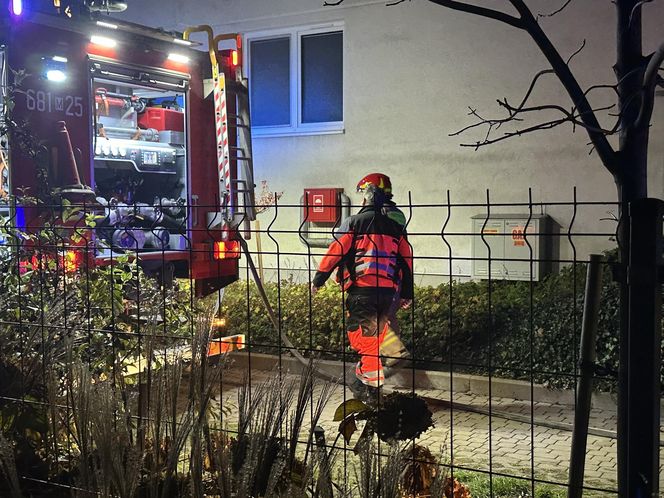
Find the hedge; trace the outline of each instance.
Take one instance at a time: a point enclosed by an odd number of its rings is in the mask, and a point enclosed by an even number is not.
[[[454,282],[440,285],[415,287],[414,308],[398,313],[402,338],[422,367],[432,369],[497,376],[527,380],[559,388],[568,388],[574,385],[582,317],[586,265],[564,267],[559,273],[549,275],[539,282]],[[284,281],[264,284],[268,297],[281,319],[282,327],[297,348],[311,350],[323,358],[340,359],[343,355],[351,361],[355,354],[347,347],[342,310],[342,295],[337,285],[329,283],[312,298],[307,285]],[[280,352],[280,342],[254,284],[242,281],[229,286],[225,291],[222,312],[227,319],[227,333],[245,333],[252,351],[276,353]],[[597,363],[610,373],[617,370],[618,358],[619,288],[612,282],[610,268],[604,270],[597,342]],[[614,390],[616,380],[610,374],[597,385],[604,390]]]

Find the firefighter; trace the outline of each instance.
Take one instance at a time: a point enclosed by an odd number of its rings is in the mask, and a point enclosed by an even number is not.
[[[397,321],[396,314],[401,305],[400,293],[396,292],[389,314],[389,326],[380,347],[384,374],[385,378],[391,377],[399,372],[397,367],[401,367],[404,360],[410,358],[410,354],[400,338],[400,329]],[[382,210],[384,214],[396,222],[405,230],[406,217],[392,199],[392,188],[390,179],[385,175],[378,173],[372,173],[361,179],[357,185],[357,192],[363,193],[368,188],[375,188],[377,194],[381,197],[375,200],[383,206]]]
[[[393,195],[391,181],[388,176],[380,173],[372,173],[362,178],[357,185],[357,192],[364,194],[367,189],[373,189],[376,203],[382,206],[383,213],[391,219],[398,223],[401,227],[405,227],[406,222],[406,218],[404,214],[392,200]]]
[[[391,183],[386,175],[375,173],[364,178],[357,186],[363,196],[363,204],[359,213],[343,221],[320,264],[312,283],[312,294],[316,293],[336,268],[338,282],[347,293],[346,304],[348,315],[346,326],[350,345],[361,357],[355,368],[356,381],[349,387],[357,398],[374,401],[385,378],[380,357],[380,346],[389,328],[390,313],[398,292],[401,306],[407,309],[413,298],[412,253],[403,225],[393,219],[400,213],[394,204],[385,204],[391,198]]]

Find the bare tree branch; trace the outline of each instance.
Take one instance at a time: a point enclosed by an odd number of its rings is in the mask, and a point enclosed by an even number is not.
[[[493,139],[486,139],[483,141],[479,141],[474,144],[466,143],[459,144],[463,147],[471,147],[477,150],[481,147],[497,143],[517,136],[521,136],[527,134],[542,130],[548,130],[568,122],[568,120],[563,118],[542,123],[526,128],[505,133],[504,135]]]
[[[664,41],[651,56],[645,71],[643,79],[643,95],[638,117],[635,122],[635,126],[637,129],[649,126],[654,104],[655,90],[660,78],[658,74],[660,67],[664,62]]]
[[[523,113],[523,114],[535,112],[548,111],[557,111],[564,115],[569,120],[573,120],[574,118],[573,112],[566,109],[561,106],[553,104],[547,104],[525,107],[521,106],[515,107],[508,103],[508,102],[505,98],[503,101],[497,100],[498,105],[506,110],[510,116],[515,117]]]
[[[480,127],[486,127],[486,137],[478,143],[492,142],[490,138],[493,132],[505,124],[512,121],[522,121],[521,114],[531,113],[543,111],[558,111],[564,116],[561,120],[571,123],[575,132],[578,125],[586,130],[605,135],[615,134],[619,129],[620,123],[618,119],[611,129],[604,128],[598,125],[593,127],[583,122],[581,114],[577,114],[577,108],[575,104],[570,110],[558,105],[550,104],[525,107],[539,81],[545,75],[555,74],[554,69],[544,69],[534,75],[520,103],[516,106],[511,105],[506,98],[497,101],[499,106],[507,111],[507,117],[495,119],[485,119],[474,109],[470,108],[469,115],[475,116],[478,121],[450,134],[450,136],[457,136],[469,130]],[[617,93],[616,85],[597,85],[585,91],[584,96],[592,90],[599,88],[609,88]],[[591,112],[607,111],[614,108],[616,104],[592,109]],[[568,58],[568,62],[585,47],[585,39],[580,48]],[[515,133],[509,136],[519,135]]]
[[[501,125],[515,121],[524,121],[519,116],[523,114],[547,111],[557,111],[564,115],[559,120],[563,122],[568,122],[575,126],[577,126],[587,129],[587,125],[581,120],[581,116],[577,114],[575,109],[568,110],[558,105],[548,104],[525,107],[521,106],[517,107],[510,105],[508,101],[506,99],[497,101],[498,105],[506,110],[508,114],[507,118],[493,119],[486,119],[481,117],[477,111],[471,108],[469,114],[475,116],[479,121],[467,126],[455,132],[449,134],[449,136],[457,136],[471,129],[483,126],[487,126],[489,132],[486,138],[495,129],[499,129]],[[619,126],[618,121],[612,129],[601,128],[597,128],[591,131],[608,135],[615,134],[618,130]],[[607,111],[614,108],[615,104],[594,108],[592,112]]]
[[[344,2],[344,0],[329,1],[325,0],[327,1],[324,1],[323,6],[337,6]],[[386,3],[386,6],[394,6],[405,2],[406,0],[394,0]]]
[[[481,146],[487,145],[543,129],[548,129],[569,122],[576,130],[577,126],[588,129],[586,124],[582,121],[581,116],[577,114],[575,109],[567,110],[561,106],[548,104],[526,107],[522,103],[517,107],[510,105],[505,98],[496,102],[509,113],[507,117],[498,119],[484,119],[474,108],[469,108],[469,115],[476,117],[478,121],[448,135],[457,136],[467,131],[485,125],[486,131],[484,139],[473,144],[464,143],[460,145],[467,147],[473,147],[477,150]],[[559,111],[564,117],[512,132],[507,132],[499,138],[491,138],[492,133],[506,123],[518,121],[523,121],[520,114],[548,111]],[[620,121],[618,120],[612,129],[597,128],[589,131],[609,135],[617,133]],[[616,106],[612,105],[592,109],[592,112],[610,110]]]
[[[628,72],[620,78],[616,84],[599,84],[593,85],[589,87],[584,91],[584,94],[587,98],[591,91],[599,89],[609,89],[613,90],[617,97],[620,95],[619,88],[620,84],[625,80],[641,70],[639,67],[638,67]],[[641,94],[639,91],[638,95],[632,95],[624,101],[625,106],[629,106],[636,97],[641,98]],[[618,117],[621,115],[619,114],[610,114],[610,115]]]
[[[613,90],[616,95],[619,96],[619,87],[622,82],[633,75],[641,70],[641,69],[637,67],[628,72],[620,78],[617,83],[613,84],[599,84],[593,85],[589,87],[584,91],[584,94],[587,98],[591,91],[599,89],[609,89]],[[627,105],[631,103],[635,96],[633,95],[626,101]]]
[[[521,113],[537,112],[542,111],[549,110],[561,112],[565,116],[570,119],[572,119],[574,114],[561,106],[553,104],[548,104],[526,107],[522,105],[515,107],[508,103],[506,99],[501,100],[497,100],[498,105],[508,111],[510,116],[514,117]]]
[[[537,17],[539,18],[548,17],[552,17],[563,11],[572,1],[573,0],[566,0],[566,2],[560,7],[554,11],[547,14],[538,13]]]
[[[532,93],[540,77],[550,74],[554,74],[554,71],[551,69],[546,69],[537,73],[532,79],[528,89],[519,106],[520,107],[524,106]]]
[[[516,130],[512,132],[507,132],[502,136],[490,140],[487,135],[484,140],[472,144],[468,143],[459,144],[463,147],[471,147],[477,150],[481,147],[497,143],[517,136],[521,136],[538,131],[544,130],[548,130],[569,122],[574,125],[578,125],[585,128],[585,125],[581,122],[575,119],[569,119],[566,117],[537,124],[527,128]],[[599,133],[613,134],[614,132],[610,130],[596,130]],[[533,110],[542,110],[549,106],[538,106],[542,109],[533,108]],[[589,153],[590,155],[594,150],[595,148],[591,141],[592,148]]]
[[[579,110],[579,115],[598,154],[606,168],[614,175],[619,174],[618,157],[604,134],[593,130],[600,130],[601,127],[584,93],[575,77],[552,43],[538,24],[532,13],[522,0],[509,0],[520,15],[525,29],[550,63],[553,70],[560,80],[574,104]]]
[[[588,129],[587,125],[581,121],[580,115],[576,113],[576,109],[573,108],[569,111],[561,106],[550,104],[526,107],[519,107],[517,108],[510,105],[506,100],[502,101],[498,100],[498,104],[509,112],[513,117],[523,113],[528,113],[546,111],[557,111],[563,114],[568,122],[572,123],[573,125]],[[608,135],[615,134],[618,130],[619,124],[617,123],[612,129],[598,128],[591,130]],[[615,108],[615,104],[591,109],[595,113],[601,111],[607,111]]]
[[[551,65],[551,69],[538,74],[531,85],[520,107],[524,106],[538,78],[544,74],[555,73],[573,102],[574,108],[578,110],[578,125],[583,127],[589,135],[594,148],[605,166],[614,176],[619,174],[618,157],[606,137],[608,130],[603,129],[600,125],[594,110],[587,99],[587,92],[583,91],[568,65],[539,25],[536,19],[523,0],[508,0],[521,17],[516,17],[502,12],[477,6],[454,0],[428,0],[433,3],[456,10],[494,19],[526,31],[531,37]],[[485,120],[465,128],[466,130],[483,124],[489,126],[489,132],[506,122],[509,118],[501,120]],[[540,125],[507,135],[509,137],[543,129]],[[542,124],[546,126],[557,126],[562,123],[557,120],[555,125],[551,122]],[[485,140],[482,144],[495,143],[491,140]],[[568,62],[579,52],[577,51],[569,57]],[[564,3],[562,9],[568,6],[571,0]],[[568,117],[561,122],[569,122]]]
[[[557,126],[565,122],[571,122],[584,128],[588,134],[592,144],[606,168],[615,176],[620,175],[618,156],[606,137],[606,132],[599,123],[595,111],[587,100],[587,91],[583,91],[568,65],[571,60],[583,47],[573,54],[565,61],[539,25],[535,17],[523,0],[508,0],[520,16],[514,16],[501,11],[479,6],[456,0],[428,0],[433,4],[499,21],[527,32],[551,65],[552,71],[558,77],[574,104],[572,113],[574,116],[574,109],[578,109],[578,123],[566,117],[507,134],[497,139],[485,139],[480,145],[485,145],[530,132]],[[484,124],[489,127],[489,133],[507,120],[484,120],[465,129]],[[643,116],[652,112],[652,104],[642,107]],[[570,4],[572,0],[565,0],[562,6],[551,14],[558,13]],[[344,0],[329,1],[325,0],[324,5],[340,5]],[[520,107],[524,107],[526,102],[532,91],[533,82]],[[654,86],[658,80],[653,76],[649,83]],[[406,0],[393,0],[391,4],[399,4]],[[638,6],[648,3],[653,0],[642,0]],[[653,71],[656,76],[661,61]],[[654,90],[650,95],[654,97]]]
[[[581,52],[585,47],[586,43],[586,39],[583,39],[581,46],[573,53],[569,56],[566,62],[567,65],[569,65],[573,58]]]
[[[598,134],[609,135],[615,134],[619,130],[620,120],[617,120],[613,127],[608,129],[597,126],[591,128],[587,123],[583,122],[581,114],[577,114],[577,108],[575,104],[570,110],[558,105],[552,104],[526,106],[539,80],[546,75],[555,74],[554,69],[544,69],[534,75],[523,97],[517,107],[510,104],[506,98],[496,101],[499,106],[507,111],[507,117],[487,119],[479,115],[476,109],[469,108],[469,114],[477,118],[476,122],[448,135],[457,136],[470,130],[481,127],[485,127],[486,131],[484,139],[477,142],[474,146],[495,143],[491,135],[503,125],[512,121],[517,122],[523,121],[521,115],[544,111],[555,111],[560,113],[564,116],[555,122],[569,122],[573,127],[574,133],[577,126]],[[616,104],[592,109],[591,112],[607,111],[614,108]],[[594,88],[604,87],[617,91],[615,85],[596,85]],[[526,129],[525,133],[542,129],[540,125]],[[523,135],[524,131],[505,134],[508,137]],[[583,49],[583,45],[567,59],[570,60]],[[583,94],[585,95],[593,89],[591,88]],[[551,122],[547,122],[546,127],[551,126]],[[506,139],[502,136],[500,140]]]
[[[613,84],[597,84],[589,87],[584,91],[584,95],[588,96],[592,91],[602,89],[609,89],[613,90],[614,93],[618,94],[618,90],[617,85]]]
[[[448,136],[456,136],[460,135],[469,130],[483,126],[487,126],[489,129],[489,135],[493,128],[498,129],[503,124],[513,121],[522,121],[522,119],[514,117],[503,118],[493,119],[486,119],[479,115],[476,109],[469,107],[469,111],[468,115],[471,115],[477,118],[479,120],[477,122],[467,126],[455,132],[448,134]]]
[[[520,29],[524,29],[523,20],[503,12],[454,0],[428,0],[432,3],[455,10],[469,13],[496,20]]]
[[[635,14],[638,9],[641,9],[642,6],[647,3],[650,3],[654,0],[642,0],[638,2],[637,2],[632,9],[632,10],[629,17],[629,24],[631,25],[633,19]]]

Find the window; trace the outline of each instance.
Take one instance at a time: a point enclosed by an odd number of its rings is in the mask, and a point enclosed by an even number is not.
[[[290,126],[290,72],[289,68],[290,40],[288,37],[262,40],[251,41],[251,59],[250,63],[252,126],[259,127],[285,125]]]
[[[250,92],[253,134],[259,136],[273,136],[299,134],[337,133],[343,131],[343,26],[339,24],[251,34],[247,36],[247,63]]]

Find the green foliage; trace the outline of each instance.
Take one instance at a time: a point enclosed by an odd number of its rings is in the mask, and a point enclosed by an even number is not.
[[[489,477],[486,473],[472,472],[463,470],[455,470],[453,476],[468,486],[473,498],[489,498],[490,496],[494,498],[532,498],[532,493],[531,482],[527,479],[522,479],[494,476],[490,485]],[[535,487],[535,498],[563,498],[567,496],[567,491],[566,487],[538,483]]]
[[[585,264],[564,267],[559,273],[548,276],[539,282],[452,282],[433,287],[416,287],[414,305],[410,310],[399,310],[398,317],[402,339],[422,367],[434,370],[452,370],[459,372],[499,376],[537,382],[557,388],[569,388],[574,385],[581,329],[585,281]],[[343,295],[335,284],[327,284],[312,298],[306,285],[285,281],[280,284],[265,283],[266,291],[272,305],[281,318],[282,328],[297,348],[310,349],[324,358],[353,360],[354,354],[348,347],[344,332]],[[238,282],[226,288],[222,311],[227,320],[228,334],[245,333],[252,350],[277,354],[281,346],[254,283]],[[597,342],[597,362],[609,372],[616,371],[618,359],[619,293],[608,265],[604,268]],[[602,390],[615,390],[615,382],[609,377],[597,383]]]
[[[44,456],[51,450],[47,435],[51,428],[47,422],[48,405],[53,407],[68,367],[74,361],[86,364],[96,381],[112,378],[120,383],[131,380],[121,378],[124,371],[140,353],[145,354],[148,338],[157,347],[165,347],[191,335],[192,315],[199,310],[191,305],[187,286],[166,289],[144,274],[136,262],[124,256],[116,257],[113,265],[103,266],[88,265],[86,245],[73,247],[65,245],[65,238],[46,224],[44,229],[33,233],[22,232],[0,222],[0,235],[9,242],[0,253],[0,376],[3,380],[0,390],[0,433],[15,445],[16,465],[33,477],[42,478],[46,472]],[[73,249],[83,256],[75,264],[66,257]],[[52,436],[53,444],[58,446],[59,436]]]
[[[323,356],[336,357],[345,337],[341,294],[335,286],[329,285],[322,288],[315,297],[310,299],[308,286],[285,281],[279,285],[266,283],[265,288],[268,297],[281,323],[282,329],[299,349],[311,349],[322,352]],[[280,347],[279,338],[269,318],[255,285],[239,282],[226,288],[222,305],[221,314],[226,317],[229,333],[245,333],[253,350],[277,353]]]

